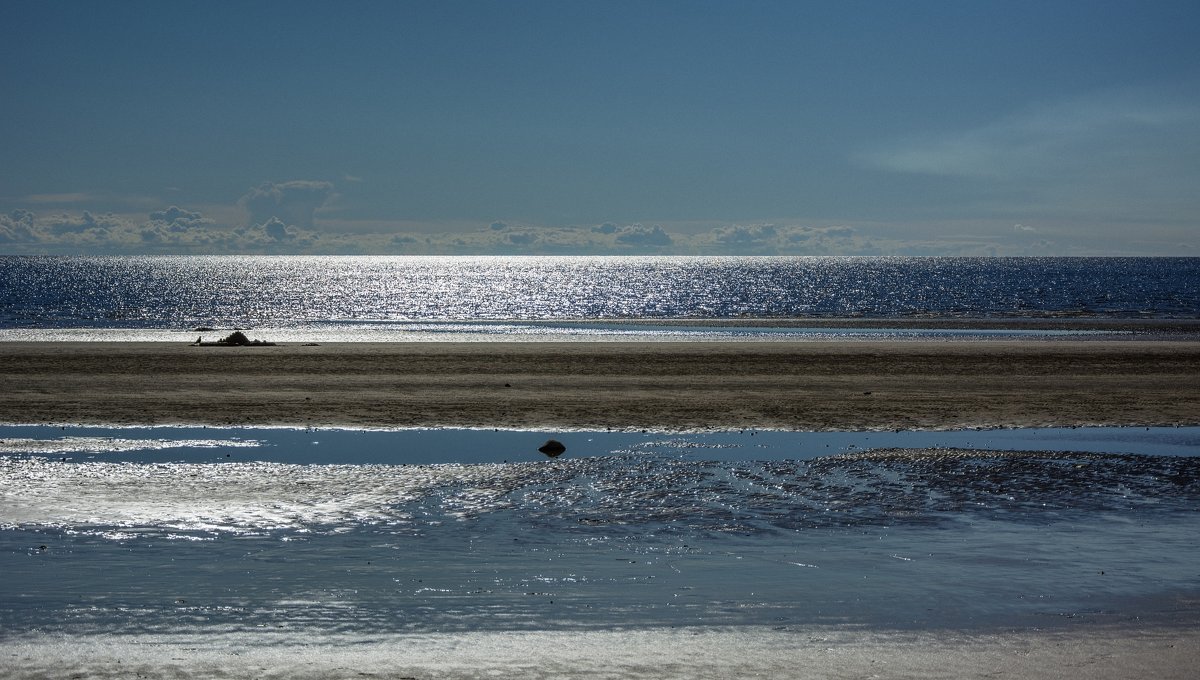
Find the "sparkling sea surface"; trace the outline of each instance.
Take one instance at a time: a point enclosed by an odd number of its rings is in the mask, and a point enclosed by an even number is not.
[[[965,258],[799,257],[224,257],[0,257],[0,340],[179,340],[193,333],[251,328],[264,340],[295,342],[426,340],[597,340],[718,338],[875,337],[884,332],[896,337],[965,334],[952,329],[804,328],[802,320],[851,319],[1200,319],[1200,258]],[[685,320],[702,322],[764,319],[787,323],[785,328],[729,323],[721,326],[654,323]],[[992,333],[1033,333],[1009,329]]]

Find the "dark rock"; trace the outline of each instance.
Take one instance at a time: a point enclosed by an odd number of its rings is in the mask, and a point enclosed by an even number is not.
[[[274,346],[276,343],[263,341],[258,339],[250,340],[242,331],[235,331],[229,335],[215,342],[204,342],[201,336],[194,345],[201,346],[244,347],[251,347]]]
[[[550,439],[537,450],[551,458],[561,455],[566,449],[565,445],[558,441],[553,439]]]

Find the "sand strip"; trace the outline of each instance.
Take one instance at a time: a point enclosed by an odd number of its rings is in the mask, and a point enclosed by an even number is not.
[[[951,631],[895,633],[818,629],[636,629],[619,631],[499,632],[397,636],[370,640],[309,637],[303,644],[271,644],[269,636],[182,638],[105,636],[98,638],[48,637],[0,642],[0,672],[13,680],[76,677],[103,678],[336,678],[369,677],[440,679],[647,678],[981,678],[1064,679],[1193,678],[1200,654],[1196,632],[1187,630],[1131,628],[968,635]]]
[[[922,342],[604,343],[349,343],[318,346],[200,347],[162,343],[0,343],[0,423],[280,425],[309,426],[721,429],[766,428],[808,430],[1200,424],[1200,342],[1083,341]]]

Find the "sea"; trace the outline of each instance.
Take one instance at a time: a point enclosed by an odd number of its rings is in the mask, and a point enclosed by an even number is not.
[[[632,431],[412,430],[312,428],[109,427],[0,423],[0,675],[7,677],[697,677],[730,671],[717,657],[772,661],[767,676],[787,674],[790,650],[829,647],[864,636],[984,637],[1007,632],[1200,630],[1200,427],[1058,428],[922,432]],[[0,341],[188,341],[234,329],[274,342],[619,341],[967,340],[1157,339],[1143,328],[1200,320],[1200,258],[784,258],[0,257]],[[567,446],[555,459],[537,452],[552,437]]]
[[[305,342],[366,341],[578,340],[845,339],[882,335],[910,337],[961,336],[963,330],[920,326],[922,320],[994,321],[1065,320],[1200,320],[1200,258],[965,258],[851,257],[0,257],[0,340],[179,340],[195,333],[249,328],[267,341]],[[830,320],[894,320],[892,328],[831,327]],[[994,332],[1017,336],[1028,331],[1010,329]],[[1041,329],[1038,336],[1066,332]],[[987,331],[976,329],[971,337],[987,336]]]

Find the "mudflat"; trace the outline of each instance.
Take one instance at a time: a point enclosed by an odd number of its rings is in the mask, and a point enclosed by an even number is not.
[[[277,425],[296,426],[575,428],[847,430],[1108,425],[1200,425],[1200,342],[1117,340],[936,341],[583,343],[346,343],[260,347],[201,347],[169,343],[0,343],[0,423]]]

